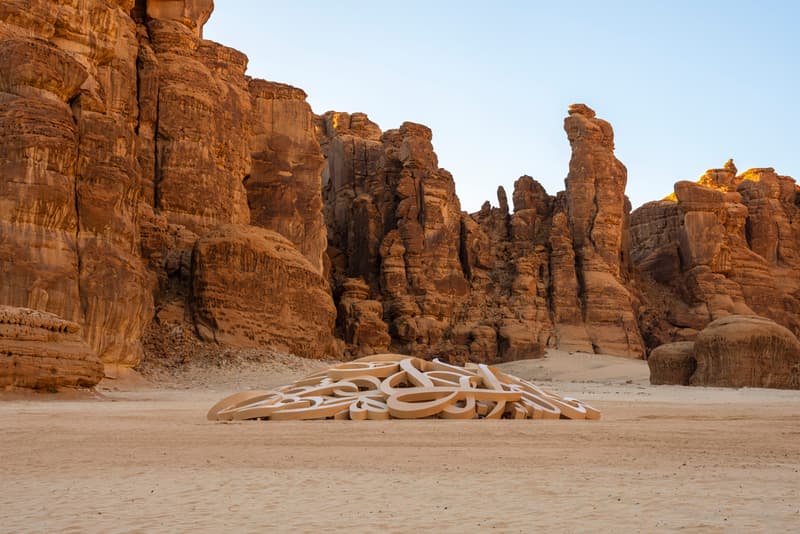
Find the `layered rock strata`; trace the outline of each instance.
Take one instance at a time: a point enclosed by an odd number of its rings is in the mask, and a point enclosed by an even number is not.
[[[410,123],[384,133],[364,115],[329,112],[317,120],[326,165],[323,173],[333,285],[337,288],[355,278],[365,283],[369,299],[380,302],[394,349],[420,355],[443,355],[458,360],[493,361],[540,356],[547,346],[641,357],[644,349],[635,317],[636,299],[625,286],[630,276],[628,259],[628,203],[624,196],[626,169],[613,155],[613,131],[585,105],[572,106],[564,127],[574,147],[567,191],[551,198],[537,182],[526,175],[515,183],[512,214],[506,192],[500,187],[497,209],[486,203],[480,212],[470,215],[460,211],[451,175],[438,167],[429,129]],[[356,354],[366,350],[356,344],[351,348]]]
[[[641,325],[650,346],[676,340],[692,340],[711,321],[734,314],[758,314],[772,319],[796,333],[800,333],[800,223],[798,187],[792,178],[778,175],[773,169],[751,169],[740,175],[730,160],[723,168],[710,170],[696,183],[684,181],[675,183],[675,194],[665,200],[646,204],[631,214],[632,258],[645,278],[644,286],[649,298],[648,320]]]
[[[417,124],[405,123],[398,129],[383,133],[361,113],[352,115],[330,112],[318,120],[318,127],[326,158],[326,167],[323,175],[332,275],[337,288],[343,288],[348,279],[361,278],[368,288],[366,300],[377,300],[393,341],[405,351],[424,356],[446,342],[451,319],[468,295],[469,285],[464,275],[459,255],[462,215],[452,176],[440,167],[431,144],[432,135],[430,129]]]
[[[565,127],[572,149],[566,193],[567,214],[572,235],[582,312],[589,339],[596,352],[641,357],[645,353],[634,311],[636,301],[624,284],[629,279],[629,221],[630,204],[624,194],[627,180],[627,169],[614,155],[614,139],[611,124],[595,117],[594,111],[582,105],[570,106],[570,115],[565,121]]]
[[[0,96],[2,100],[0,146],[4,183],[0,253],[0,268],[5,276],[0,303],[46,311],[81,324],[88,344],[107,363],[134,364],[142,354],[138,340],[152,312],[151,278],[138,255],[139,232],[137,224],[142,191],[141,173],[137,160],[137,26],[123,9],[130,9],[130,2],[88,1],[80,4],[65,1],[33,3],[11,0],[0,6]]]
[[[79,325],[49,313],[23,308],[0,306],[0,387],[18,387],[53,390],[63,387],[91,387],[98,383],[103,376],[103,366],[97,356],[81,337]]]
[[[224,325],[220,317],[268,300],[279,309],[309,302],[297,292],[265,288],[236,302],[229,297],[214,303],[192,290],[217,273],[202,271],[210,263],[192,264],[194,246],[221,225],[259,225],[283,234],[290,242],[271,235],[272,247],[291,249],[277,259],[279,272],[301,262],[295,253],[298,248],[312,264],[302,263],[317,306],[326,317],[317,326],[331,331],[333,300],[323,273],[323,255],[326,245],[320,194],[322,157],[315,138],[312,116],[301,90],[245,77],[247,58],[241,53],[202,38],[202,27],[214,9],[212,0],[127,0],[35,1],[9,0],[0,5],[0,244],[0,303],[48,312],[80,325],[83,338],[107,366],[134,366],[142,357],[141,337],[151,321],[183,323],[205,332],[199,309]],[[278,340],[270,335],[281,322],[261,314],[245,335],[225,338],[227,343]],[[223,232],[230,240],[226,247],[257,258],[261,252],[239,247],[241,236]],[[330,347],[331,333],[321,332],[306,354]],[[251,264],[232,258],[231,264],[245,270]],[[231,278],[246,278],[250,272],[227,272]]]
[[[274,232],[251,226],[225,225],[216,228],[196,241],[192,261],[192,286],[191,297],[193,317],[201,339],[236,347],[255,347],[269,345],[278,350],[312,358],[333,353],[333,328],[336,312],[321,275],[299,251],[285,238]]]
[[[647,359],[650,373],[650,383],[656,385],[679,385],[688,386],[697,368],[697,362],[694,356],[694,342],[676,342],[663,344],[652,350]]]
[[[392,350],[418,356],[489,362],[540,356],[546,347],[641,357],[646,349],[670,341],[694,339],[709,322],[734,314],[758,313],[800,333],[800,190],[792,179],[765,167],[739,174],[732,162],[707,172],[698,183],[678,182],[670,199],[645,205],[629,216],[625,167],[614,155],[613,129],[584,104],[572,105],[563,126],[573,149],[564,191],[550,196],[531,176],[520,177],[510,194],[499,188],[496,208],[487,202],[476,214],[462,213],[451,174],[439,166],[428,127],[409,122],[385,133],[363,113],[313,115],[302,89],[247,77],[245,55],[201,37],[214,5],[211,0],[5,0],[0,9],[0,304],[46,312],[77,325],[91,352],[108,367],[131,367],[141,360],[143,333],[169,331],[170,325],[220,346],[272,345],[312,357],[339,356],[342,341],[351,356]]]
[[[712,322],[699,334],[694,344],[694,357],[698,366],[691,379],[691,385],[733,387],[759,387],[789,389],[800,389],[800,342],[791,331],[764,317],[732,315]]]
[[[652,384],[666,384],[725,387],[757,387],[787,389],[800,389],[800,342],[794,334],[787,329],[766,318],[754,315],[731,315],[713,321],[699,333],[695,342],[680,342],[664,344],[652,351],[648,360],[650,368],[650,380]]]
[[[314,116],[302,90],[286,85],[251,78],[248,85],[251,97],[254,121],[250,146],[252,158],[251,172],[244,180],[250,207],[251,224],[276,231],[291,241],[303,254],[320,274],[324,272],[324,258],[327,246],[327,234],[323,213],[321,172],[323,167],[323,156],[316,136]]]

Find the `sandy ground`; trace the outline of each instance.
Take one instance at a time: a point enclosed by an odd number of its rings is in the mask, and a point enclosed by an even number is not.
[[[437,532],[661,532],[797,532],[800,527],[800,392],[750,389],[732,390],[648,385],[646,363],[619,358],[551,353],[548,358],[502,365],[508,372],[537,380],[557,392],[577,396],[604,410],[602,421],[340,421],[207,423],[204,412],[224,395],[243,388],[276,386],[308,372],[318,364],[298,360],[225,369],[198,369],[161,380],[161,387],[144,387],[123,381],[104,383],[96,396],[80,399],[58,396],[6,396],[0,404],[0,532],[409,532],[424,529]]]

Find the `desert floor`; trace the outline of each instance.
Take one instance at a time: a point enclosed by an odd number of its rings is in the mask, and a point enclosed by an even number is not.
[[[0,407],[0,532],[383,532],[407,532],[423,529],[438,532],[498,531],[503,532],[646,532],[679,530],[693,532],[796,532],[800,527],[800,392],[751,389],[732,390],[648,385],[646,363],[616,358],[551,352],[546,359],[503,364],[505,370],[584,400],[603,410],[602,421],[338,421],[214,423],[204,420],[207,409],[226,394],[246,388],[277,386],[309,372],[320,363],[285,359],[270,366],[191,370],[150,387],[121,380],[104,382],[96,394],[77,399],[62,395],[4,394]]]

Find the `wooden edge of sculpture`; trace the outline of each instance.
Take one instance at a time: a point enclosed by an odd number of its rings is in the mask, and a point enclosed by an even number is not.
[[[562,397],[525,380],[484,364],[468,364],[464,367],[397,354],[377,354],[337,365],[276,389],[247,391],[234,394],[219,401],[208,411],[207,419],[219,421],[244,420],[309,420],[313,419],[366,420],[439,418],[446,419],[600,419],[602,413],[585,402],[569,397]]]

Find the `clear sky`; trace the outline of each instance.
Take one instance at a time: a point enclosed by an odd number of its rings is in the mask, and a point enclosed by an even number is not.
[[[313,111],[364,111],[386,131],[410,120],[431,126],[440,165],[453,173],[463,210],[476,211],[485,199],[496,205],[496,187],[503,184],[510,197],[515,179],[526,173],[541,182],[551,195],[564,188],[570,152],[562,124],[569,103],[584,102],[615,127],[617,156],[628,168],[628,193],[634,206],[666,196],[676,180],[696,180],[707,168],[719,167],[732,156],[739,169],[773,166],[780,173],[800,177],[800,1],[573,1],[369,0],[216,0],[216,9],[205,29],[205,37],[236,48],[250,56],[249,75],[296,85],[307,91]]]

